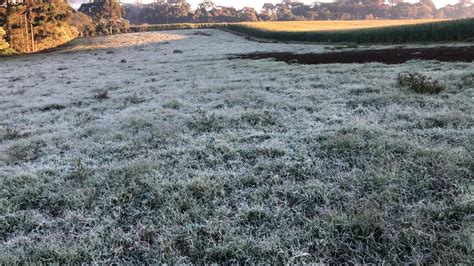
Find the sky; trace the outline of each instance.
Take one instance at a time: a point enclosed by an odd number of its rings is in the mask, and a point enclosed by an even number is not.
[[[282,2],[281,0],[222,0],[212,0],[216,5],[225,6],[232,6],[238,9],[248,6],[253,7],[258,11],[260,11],[264,3],[274,3],[274,4]],[[459,0],[434,0],[434,2],[438,8],[442,7],[448,4],[455,4],[459,2]],[[69,2],[73,7],[78,8],[81,2],[89,2],[86,0],[69,0]],[[204,0],[187,0],[187,2],[191,4],[194,9],[198,4]],[[299,0],[306,4],[310,4],[316,1],[316,0]],[[135,0],[121,0],[122,2],[129,3],[133,3]],[[141,0],[145,3],[149,3],[153,2],[153,0]],[[331,0],[318,0],[322,2],[331,2]],[[404,0],[410,2],[418,2],[418,0]]]
[[[216,5],[227,6],[233,6],[239,9],[246,6],[250,6],[255,8],[258,12],[260,10],[264,3],[268,3],[270,2],[275,4],[281,2],[281,0],[274,1],[270,0],[212,0]],[[454,4],[458,2],[458,0],[434,0],[434,2],[438,8],[444,6],[448,4]],[[186,0],[194,7],[196,7],[198,3],[202,2],[202,0]],[[310,4],[316,1],[314,0],[300,0],[306,4]],[[144,3],[153,2],[150,0],[143,0]],[[416,0],[407,0],[407,2],[419,2]],[[324,0],[320,2],[331,2],[327,0]]]

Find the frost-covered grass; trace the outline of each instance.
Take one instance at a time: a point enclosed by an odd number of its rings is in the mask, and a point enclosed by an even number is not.
[[[289,51],[312,52],[325,51],[322,46],[253,43],[223,32],[206,30],[212,36],[194,35],[192,31],[168,32],[110,36],[90,42],[101,49],[92,50],[81,43],[62,52],[0,59],[0,263],[39,262],[92,262],[245,263],[354,262],[403,263],[473,262],[473,105],[473,63],[410,62],[402,65],[365,64],[333,65],[292,65],[266,60],[259,61],[227,60],[228,54],[258,51]],[[417,94],[397,85],[397,75],[402,72],[418,72],[440,82],[445,88],[439,95]],[[115,48],[106,44],[128,41],[127,45]],[[132,40],[142,38],[149,40],[134,47]]]

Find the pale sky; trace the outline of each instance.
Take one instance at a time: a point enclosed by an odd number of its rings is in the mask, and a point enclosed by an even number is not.
[[[233,6],[238,9],[243,7],[248,6],[254,7],[259,12],[264,3],[268,3],[270,2],[275,4],[281,2],[281,0],[274,1],[270,0],[212,0],[216,5],[227,6]],[[434,0],[434,3],[439,7],[446,6],[444,5],[458,3],[458,0]],[[202,0],[186,0],[194,7],[196,7],[198,3],[202,2]],[[316,1],[314,0],[300,0],[306,4],[310,4]],[[143,0],[143,3],[152,2],[151,0]],[[416,0],[407,0],[407,2],[419,2]],[[133,2],[130,0],[123,0],[127,2]],[[331,2],[327,0],[323,0],[323,1]]]
[[[222,0],[212,0],[216,5],[225,6],[232,6],[238,9],[247,6],[254,7],[258,11],[260,11],[264,3],[274,3],[274,4],[283,2],[280,0]],[[438,8],[444,6],[448,4],[455,4],[459,2],[459,0],[434,0],[434,2]],[[80,3],[88,2],[88,0],[70,0],[68,1],[73,7],[78,8],[80,5]],[[193,8],[197,7],[198,3],[202,2],[204,0],[187,0],[187,2],[191,4]],[[316,1],[316,0],[299,0],[306,4],[310,4]],[[121,2],[128,3],[133,3],[135,0],[121,0]],[[141,0],[145,3],[149,3],[153,2],[153,0]],[[404,0],[410,2],[417,2],[420,0]],[[331,0],[318,0],[322,2],[331,2]]]

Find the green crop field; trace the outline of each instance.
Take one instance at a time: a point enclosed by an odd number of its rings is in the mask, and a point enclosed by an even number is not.
[[[396,26],[402,26],[445,21],[446,20],[434,19],[423,19],[415,20],[344,20],[332,21],[328,20],[324,21],[274,21],[256,22],[239,23],[242,25],[267,31],[275,31],[279,32],[283,31],[288,32],[308,32],[331,31],[350,30]]]
[[[444,42],[465,41],[474,38],[474,19],[442,21],[438,20],[398,20],[376,21],[319,21],[303,22],[268,22],[246,23],[212,23],[194,24],[190,23],[137,26],[130,27],[132,32],[189,29],[216,28],[223,29],[257,38],[285,41],[308,42],[341,43],[347,42],[356,43],[398,43],[421,42]]]
[[[267,23],[262,25],[257,24],[253,25],[248,23],[242,24],[229,24],[225,26],[229,30],[245,34],[253,37],[283,41],[316,42],[343,42],[366,43],[395,43],[418,42],[436,42],[459,41],[464,41],[474,37],[474,19],[467,19],[463,20],[441,21],[409,25],[402,25],[394,23],[381,24],[374,28],[362,28],[364,25],[358,27],[347,25],[348,30],[344,30],[344,25],[338,25],[341,27],[332,28],[327,25],[320,31],[316,31],[318,28],[302,31],[297,26],[295,31],[286,26],[279,30],[273,25]],[[294,25],[298,22],[292,22]]]

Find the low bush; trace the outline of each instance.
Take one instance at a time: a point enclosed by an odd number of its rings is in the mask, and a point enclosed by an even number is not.
[[[401,86],[406,87],[412,91],[422,94],[437,94],[444,90],[443,86],[439,84],[439,82],[423,75],[419,73],[415,73],[403,72],[398,75],[398,84]]]
[[[11,48],[9,44],[4,38],[6,34],[5,30],[1,27],[0,28],[0,55],[9,55],[14,54],[17,52]]]
[[[174,24],[157,24],[153,25],[133,26],[128,29],[132,32],[139,32],[156,31],[177,30],[192,29],[213,28],[220,26],[224,26],[226,24],[210,23],[178,23]]]

